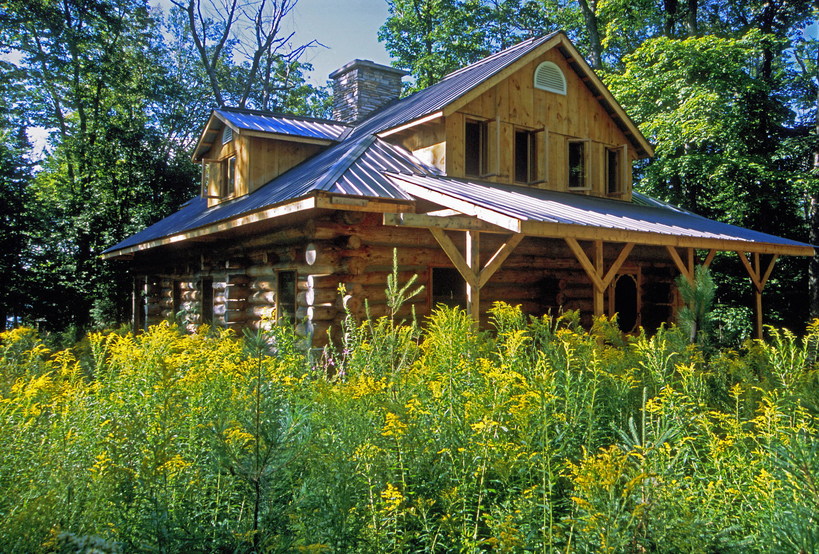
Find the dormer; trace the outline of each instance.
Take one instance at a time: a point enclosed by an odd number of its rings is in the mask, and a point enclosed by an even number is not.
[[[207,199],[210,206],[249,194],[300,163],[341,139],[349,130],[348,126],[338,122],[312,118],[233,108],[221,108],[212,112],[192,156],[193,161],[202,164],[202,178],[201,195]]]
[[[540,47],[529,52],[491,76],[493,56],[449,75],[436,85],[442,97],[447,97],[447,88],[469,90],[451,98],[443,108],[380,132],[379,136],[402,144],[423,161],[444,171],[448,176],[509,184],[623,200],[631,200],[633,161],[653,155],[652,148],[597,76],[563,34],[559,33]],[[495,56],[511,56],[509,50]]]

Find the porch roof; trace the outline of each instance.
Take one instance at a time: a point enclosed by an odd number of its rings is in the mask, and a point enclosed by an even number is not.
[[[810,256],[814,255],[814,247],[808,244],[712,220],[637,193],[633,203],[578,194],[452,178],[444,176],[388,174],[393,183],[411,196],[429,201],[483,221],[501,230],[531,236],[555,237],[680,247]],[[405,224],[414,216],[397,214],[388,219],[398,225]],[[431,227],[436,218],[428,218]]]

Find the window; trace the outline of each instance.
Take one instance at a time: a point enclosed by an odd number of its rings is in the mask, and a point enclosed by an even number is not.
[[[171,319],[175,321],[179,318],[182,308],[182,282],[178,280],[172,280],[172,312]]]
[[[202,197],[206,198],[210,196],[210,186],[213,179],[212,172],[212,164],[203,160],[201,165],[202,165],[201,192]]]
[[[613,310],[618,316],[617,320],[619,328],[622,332],[627,333],[634,331],[639,323],[639,296],[637,276],[632,274],[623,274],[618,276],[612,286],[611,292],[613,293]]]
[[[214,312],[213,309],[214,296],[213,291],[213,279],[209,277],[201,279],[200,284],[201,302],[200,307],[201,319],[200,324],[212,324]]]
[[[488,140],[487,125],[486,121],[466,120],[465,127],[465,175],[474,176],[482,176],[488,173],[487,164],[488,160],[487,149]]]
[[[296,272],[291,270],[277,271],[276,312],[276,321],[280,324],[287,322],[291,325],[295,325],[296,321],[296,291],[297,281]]]
[[[566,82],[565,77],[561,69],[554,62],[542,62],[536,69],[534,75],[534,88],[547,91],[562,95],[566,95]]]
[[[537,180],[537,137],[536,133],[526,130],[515,130],[514,175],[515,181],[525,183],[531,183]]]
[[[447,267],[433,267],[431,274],[432,307],[443,304],[449,307],[466,307],[466,282],[456,268]]]
[[[625,192],[625,187],[627,180],[627,171],[629,167],[627,163],[626,150],[626,145],[618,147],[610,147],[605,150],[606,160],[606,192],[611,195],[618,194]]]
[[[589,171],[587,160],[589,148],[588,140],[573,140],[568,142],[568,189],[589,189],[588,181]]]
[[[223,162],[223,178],[222,180],[223,188],[221,196],[225,198],[232,197],[235,193],[236,156],[232,156]]]

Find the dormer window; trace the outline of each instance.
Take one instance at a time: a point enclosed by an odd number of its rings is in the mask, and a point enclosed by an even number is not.
[[[605,148],[606,188],[607,195],[618,195],[625,192],[626,175],[626,146],[609,147]]]
[[[589,140],[568,140],[568,168],[568,188],[571,190],[586,190],[591,188],[589,180],[590,175],[588,159],[590,148]]]
[[[554,62],[542,62],[536,69],[534,75],[534,88],[547,91],[562,95],[566,95],[567,89],[565,77],[561,69]]]
[[[488,174],[488,126],[486,121],[466,119],[465,128],[464,147],[465,151],[464,170],[465,175],[479,177]]]
[[[223,162],[222,163],[223,174],[221,195],[224,199],[235,195],[236,174],[236,156],[232,156]]]
[[[531,183],[537,181],[537,137],[535,132],[527,130],[519,129],[515,131],[514,174],[515,181],[522,183]]]

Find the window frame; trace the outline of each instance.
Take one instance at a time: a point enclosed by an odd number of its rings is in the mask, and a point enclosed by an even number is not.
[[[296,326],[296,312],[298,308],[298,303],[297,299],[298,293],[297,289],[298,285],[298,272],[294,269],[278,269],[276,272],[275,320],[276,325],[283,325],[282,319],[287,316],[288,323],[292,326]],[[284,292],[282,274],[292,274],[292,300],[287,300],[287,306],[284,306],[283,292]],[[292,306],[292,313],[288,313],[285,309]]]
[[[626,171],[628,166],[627,161],[627,145],[621,145],[617,146],[605,146],[604,151],[604,191],[607,196],[620,196],[626,193],[627,174]],[[611,180],[612,176],[610,164],[611,164],[611,155],[615,155],[617,160],[617,167],[614,175],[616,179],[616,185],[615,190],[611,190]]]
[[[584,139],[568,138],[566,144],[566,185],[568,190],[573,191],[588,191],[592,189],[592,183],[591,176],[592,172],[591,161],[591,155],[592,145],[590,139]],[[572,176],[571,157],[572,145],[577,144],[582,145],[583,149],[582,159],[583,161],[583,182],[582,186],[572,186]]]
[[[545,181],[541,177],[541,162],[539,159],[539,135],[542,131],[519,127],[514,127],[513,154],[513,165],[512,170],[514,183],[533,184]],[[519,179],[518,168],[519,145],[518,140],[519,135],[526,135],[526,144],[525,148],[526,154],[526,179]]]
[[[201,296],[199,305],[200,311],[200,324],[207,324],[212,325],[214,320],[214,298],[213,277],[208,276],[204,276],[199,279],[199,287]]]
[[[220,197],[226,199],[236,196],[236,155],[234,154],[222,161],[222,175]]]
[[[464,122],[464,175],[470,177],[483,177],[489,175],[489,120],[472,117],[465,117]],[[474,125],[478,127],[477,138],[477,152],[473,153],[473,149],[468,142],[468,129],[470,125]],[[473,164],[470,162],[471,154],[477,156],[477,172],[471,172],[469,166]]]

